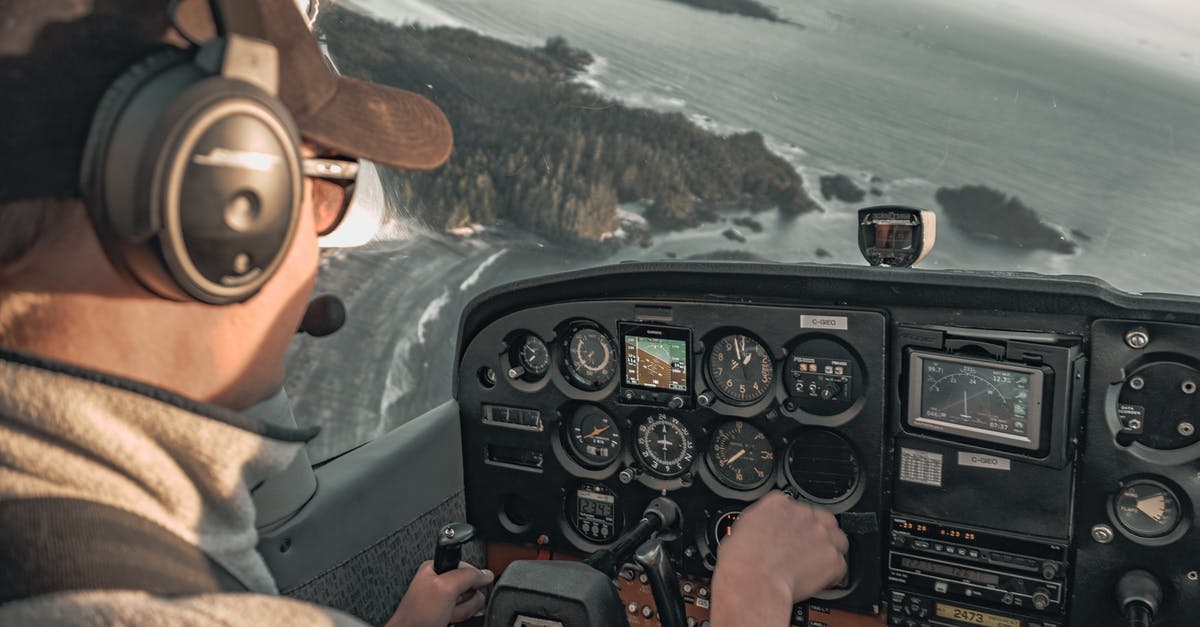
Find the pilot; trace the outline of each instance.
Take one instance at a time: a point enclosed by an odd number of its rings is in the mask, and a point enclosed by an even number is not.
[[[313,433],[261,422],[241,413],[282,388],[285,352],[311,298],[318,262],[318,235],[339,220],[349,200],[345,166],[359,158],[408,169],[434,169],[451,154],[451,129],[441,110],[420,95],[334,75],[293,0],[232,0],[215,20],[205,2],[149,0],[0,0],[0,406],[0,625],[144,624],[349,625],[359,621],[336,610],[282,597],[257,547],[251,487],[286,467]],[[722,547],[714,578],[713,621],[716,625],[787,625],[791,605],[843,578],[847,540],[830,515],[775,492],[748,509]],[[479,613],[494,574],[467,564],[438,576],[427,561],[415,574],[389,625],[446,625]],[[242,94],[250,83],[260,104],[234,115],[207,100],[196,73],[211,72],[227,80],[214,87]],[[216,114],[180,123],[178,135],[151,134],[152,121],[176,115],[199,98]],[[224,46],[202,47],[194,60],[178,52],[233,31]],[[299,129],[300,149],[280,150],[291,118]],[[258,190],[246,197],[222,195],[228,186]],[[230,252],[225,241],[239,241],[256,254]],[[137,238],[148,228],[156,229],[152,247]],[[159,157],[144,159],[147,146],[164,149]]]

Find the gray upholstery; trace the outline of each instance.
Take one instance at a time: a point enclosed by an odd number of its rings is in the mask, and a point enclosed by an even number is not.
[[[354,615],[373,625],[381,625],[391,616],[408,586],[409,582],[421,563],[432,558],[438,530],[449,521],[465,519],[465,500],[460,492],[396,532],[309,581],[281,592],[291,597],[335,608]],[[464,559],[482,567],[483,550],[480,543],[473,543],[464,549]]]
[[[317,489],[311,500],[290,519],[260,530],[259,549],[283,593],[353,613],[370,622],[383,622],[390,616],[419,563],[432,558],[437,529],[449,522],[465,519],[461,442],[458,405],[451,401],[316,469]]]

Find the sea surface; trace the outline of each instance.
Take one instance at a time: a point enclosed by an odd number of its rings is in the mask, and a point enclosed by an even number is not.
[[[787,24],[719,14],[658,0],[356,0],[365,11],[389,21],[458,26],[530,47],[559,35],[598,59],[579,80],[629,106],[680,113],[716,133],[756,130],[799,172],[825,210],[788,221],[769,211],[753,216],[766,227],[759,234],[738,226],[745,244],[721,235],[732,224],[721,222],[655,236],[649,248],[629,246],[609,258],[585,257],[501,224],[465,240],[435,232],[403,217],[392,235],[363,250],[335,253],[324,261],[317,291],[341,295],[351,314],[346,328],[327,339],[298,338],[290,356],[287,387],[300,423],[326,426],[312,452],[317,461],[362,443],[449,399],[458,319],[464,305],[483,290],[518,278],[628,259],[658,259],[723,250],[747,250],[779,262],[863,263],[856,246],[855,209],[882,201],[938,209],[933,195],[938,187],[982,184],[1015,195],[1080,246],[1076,254],[1063,255],[968,239],[943,215],[936,249],[921,267],[1092,274],[1128,291],[1200,294],[1195,270],[1200,228],[1196,181],[1200,176],[1200,66],[1186,51],[1158,50],[1156,56],[1056,33],[1044,23],[1024,25],[1001,2],[993,5],[1006,19],[993,19],[976,4],[972,13],[953,12],[953,3],[919,2],[772,0]],[[883,194],[853,206],[820,198],[818,177],[839,172]]]

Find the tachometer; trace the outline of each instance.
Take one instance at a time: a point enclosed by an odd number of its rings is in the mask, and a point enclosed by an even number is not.
[[[621,450],[621,434],[614,420],[602,409],[589,405],[584,405],[575,410],[571,418],[566,435],[570,450],[574,459],[583,465],[592,468],[604,468],[617,459]]]
[[[637,432],[636,453],[639,460],[649,473],[664,479],[676,477],[683,474],[691,467],[695,452],[695,443],[687,428],[678,418],[664,413],[659,413],[652,416],[638,427]]]
[[[760,400],[770,393],[774,379],[774,370],[771,356],[761,343],[745,334],[734,334],[723,337],[716,342],[710,352],[706,365],[709,377],[718,394],[727,401],[737,404],[750,404]]]
[[[748,422],[741,420],[723,423],[714,431],[710,441],[707,460],[710,468],[719,481],[729,487],[738,490],[752,490],[761,486],[773,475],[775,468],[775,456],[772,444],[763,432]]]
[[[611,381],[616,371],[615,351],[611,340],[600,330],[590,327],[577,327],[566,341],[566,369],[574,384],[584,389],[593,390],[603,387]]]

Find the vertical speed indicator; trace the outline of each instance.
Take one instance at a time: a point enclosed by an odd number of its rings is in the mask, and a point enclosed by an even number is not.
[[[714,431],[709,444],[708,465],[720,482],[735,490],[752,490],[761,486],[773,476],[775,469],[775,456],[773,446],[765,434],[749,422],[739,420],[722,424]]]

